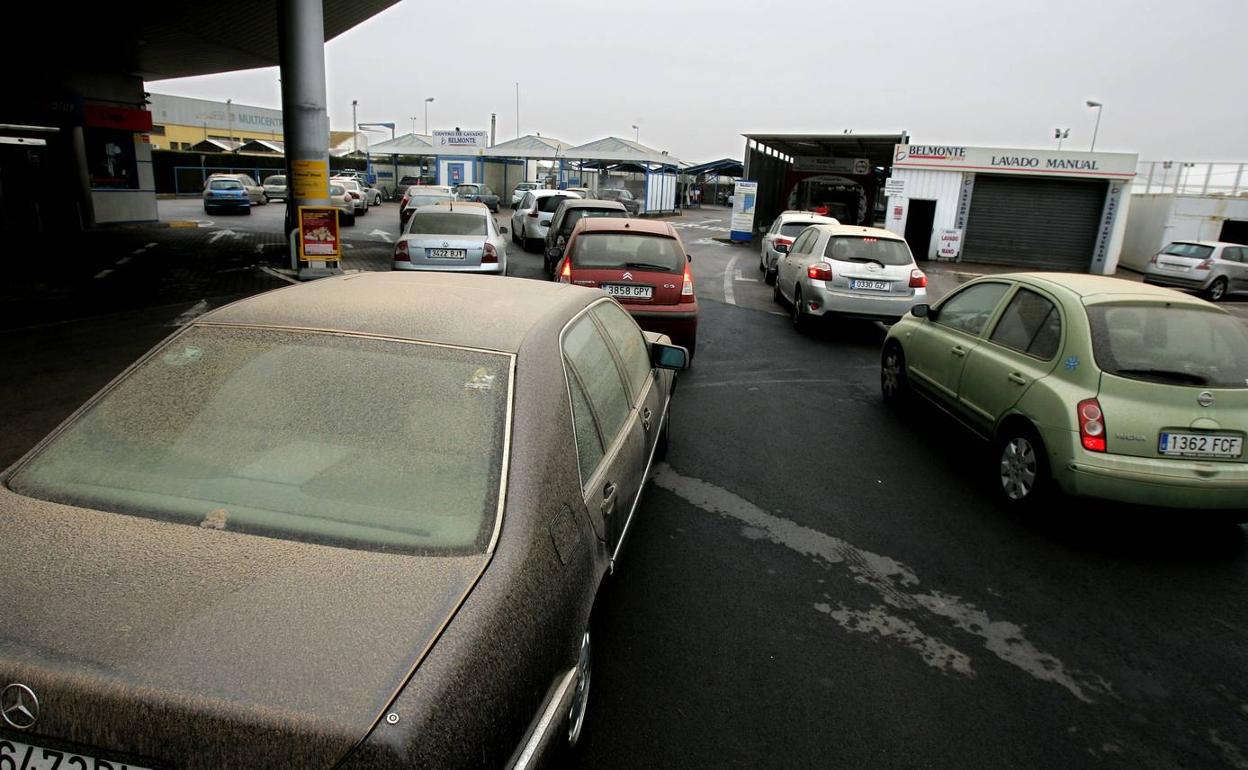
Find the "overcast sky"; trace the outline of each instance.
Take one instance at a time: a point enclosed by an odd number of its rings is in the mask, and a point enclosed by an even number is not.
[[[351,130],[351,100],[360,100],[360,122],[395,121],[400,133],[423,128],[423,99],[431,95],[430,128],[488,129],[491,111],[498,114],[498,141],[516,137],[515,85],[520,82],[520,129],[578,144],[611,135],[632,138],[639,124],[642,143],[694,163],[743,153],[742,132],[909,132],[914,142],[1033,148],[1055,146],[1054,127],[1071,128],[1067,148],[1088,149],[1095,118],[1086,98],[1105,103],[1097,150],[1138,152],[1143,160],[1248,160],[1248,85],[1248,3],[1243,0],[988,0],[731,3],[715,0],[607,2],[603,0],[532,0],[456,2],[403,1],[326,44],[329,114],[334,130]],[[280,108],[276,68],[150,83],[150,91]]]

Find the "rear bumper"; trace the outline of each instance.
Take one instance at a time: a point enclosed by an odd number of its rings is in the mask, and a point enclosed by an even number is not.
[[[1054,457],[1054,477],[1059,487],[1068,494],[1152,507],[1248,511],[1248,463],[1186,461],[1091,453],[1082,449],[1076,433],[1046,434],[1046,441],[1064,443],[1065,458],[1060,467]]]
[[[689,348],[696,340],[698,320],[696,304],[688,304],[668,306],[641,306],[621,303],[644,331],[665,334],[671,338],[674,344]],[[670,311],[660,307],[671,307]]]
[[[811,293],[822,302],[821,308],[808,312],[815,316],[831,315],[875,320],[894,321],[906,315],[913,306],[927,302],[926,289],[915,289],[913,296],[897,296],[889,295],[875,296],[837,291],[825,287]]]
[[[252,204],[249,199],[245,198],[239,199],[204,199],[204,208],[227,209],[241,209],[250,208]]]
[[[1149,284],[1188,289],[1204,289],[1211,283],[1214,276],[1210,275],[1203,278],[1196,278],[1157,272],[1144,272],[1143,281]]]
[[[449,265],[434,265],[401,261],[392,261],[392,269],[401,271],[434,272],[451,272],[493,274],[501,274],[503,265],[499,263],[492,263],[481,265],[467,265],[463,266]]]

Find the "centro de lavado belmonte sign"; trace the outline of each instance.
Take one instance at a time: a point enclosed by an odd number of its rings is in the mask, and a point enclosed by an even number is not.
[[[458,150],[466,151],[471,154],[489,147],[489,131],[464,131],[434,130],[432,134],[435,148],[442,153]]]
[[[1131,179],[1136,173],[1137,155],[1126,153],[1059,152],[1058,151],[910,144],[895,146],[894,168],[926,169],[981,173],[1001,173],[1025,175],[1115,179]]]

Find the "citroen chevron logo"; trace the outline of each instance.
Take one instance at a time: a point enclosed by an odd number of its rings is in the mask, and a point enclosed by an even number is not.
[[[13,683],[4,688],[0,693],[0,714],[6,723],[16,729],[23,730],[31,728],[35,723],[39,714],[39,703],[33,691],[25,685],[18,683]]]

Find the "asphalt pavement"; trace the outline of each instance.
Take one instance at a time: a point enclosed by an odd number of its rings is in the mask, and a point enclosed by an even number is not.
[[[589,710],[577,764],[597,768],[676,767],[1089,767],[1101,768],[1248,767],[1248,549],[1243,528],[1202,521],[1200,514],[1163,514],[1092,503],[1069,503],[1028,518],[1002,512],[992,497],[992,462],[983,446],[950,421],[925,410],[900,413],[884,407],[878,393],[880,325],[842,321],[805,336],[795,332],[757,271],[757,250],[723,243],[729,212],[709,207],[672,219],[689,247],[701,311],[697,363],[678,380],[669,460],[658,468],[601,603]],[[39,273],[5,295],[5,324],[1,329],[0,463],[7,464],[177,324],[234,298],[283,285],[279,205],[228,218],[193,217],[199,201],[161,201],[162,218],[191,227],[119,233],[71,266]],[[388,202],[346,231],[347,269],[383,268],[398,227],[396,205]],[[540,278],[541,257],[510,248],[512,274]],[[957,275],[933,270],[933,297],[957,285]]]

